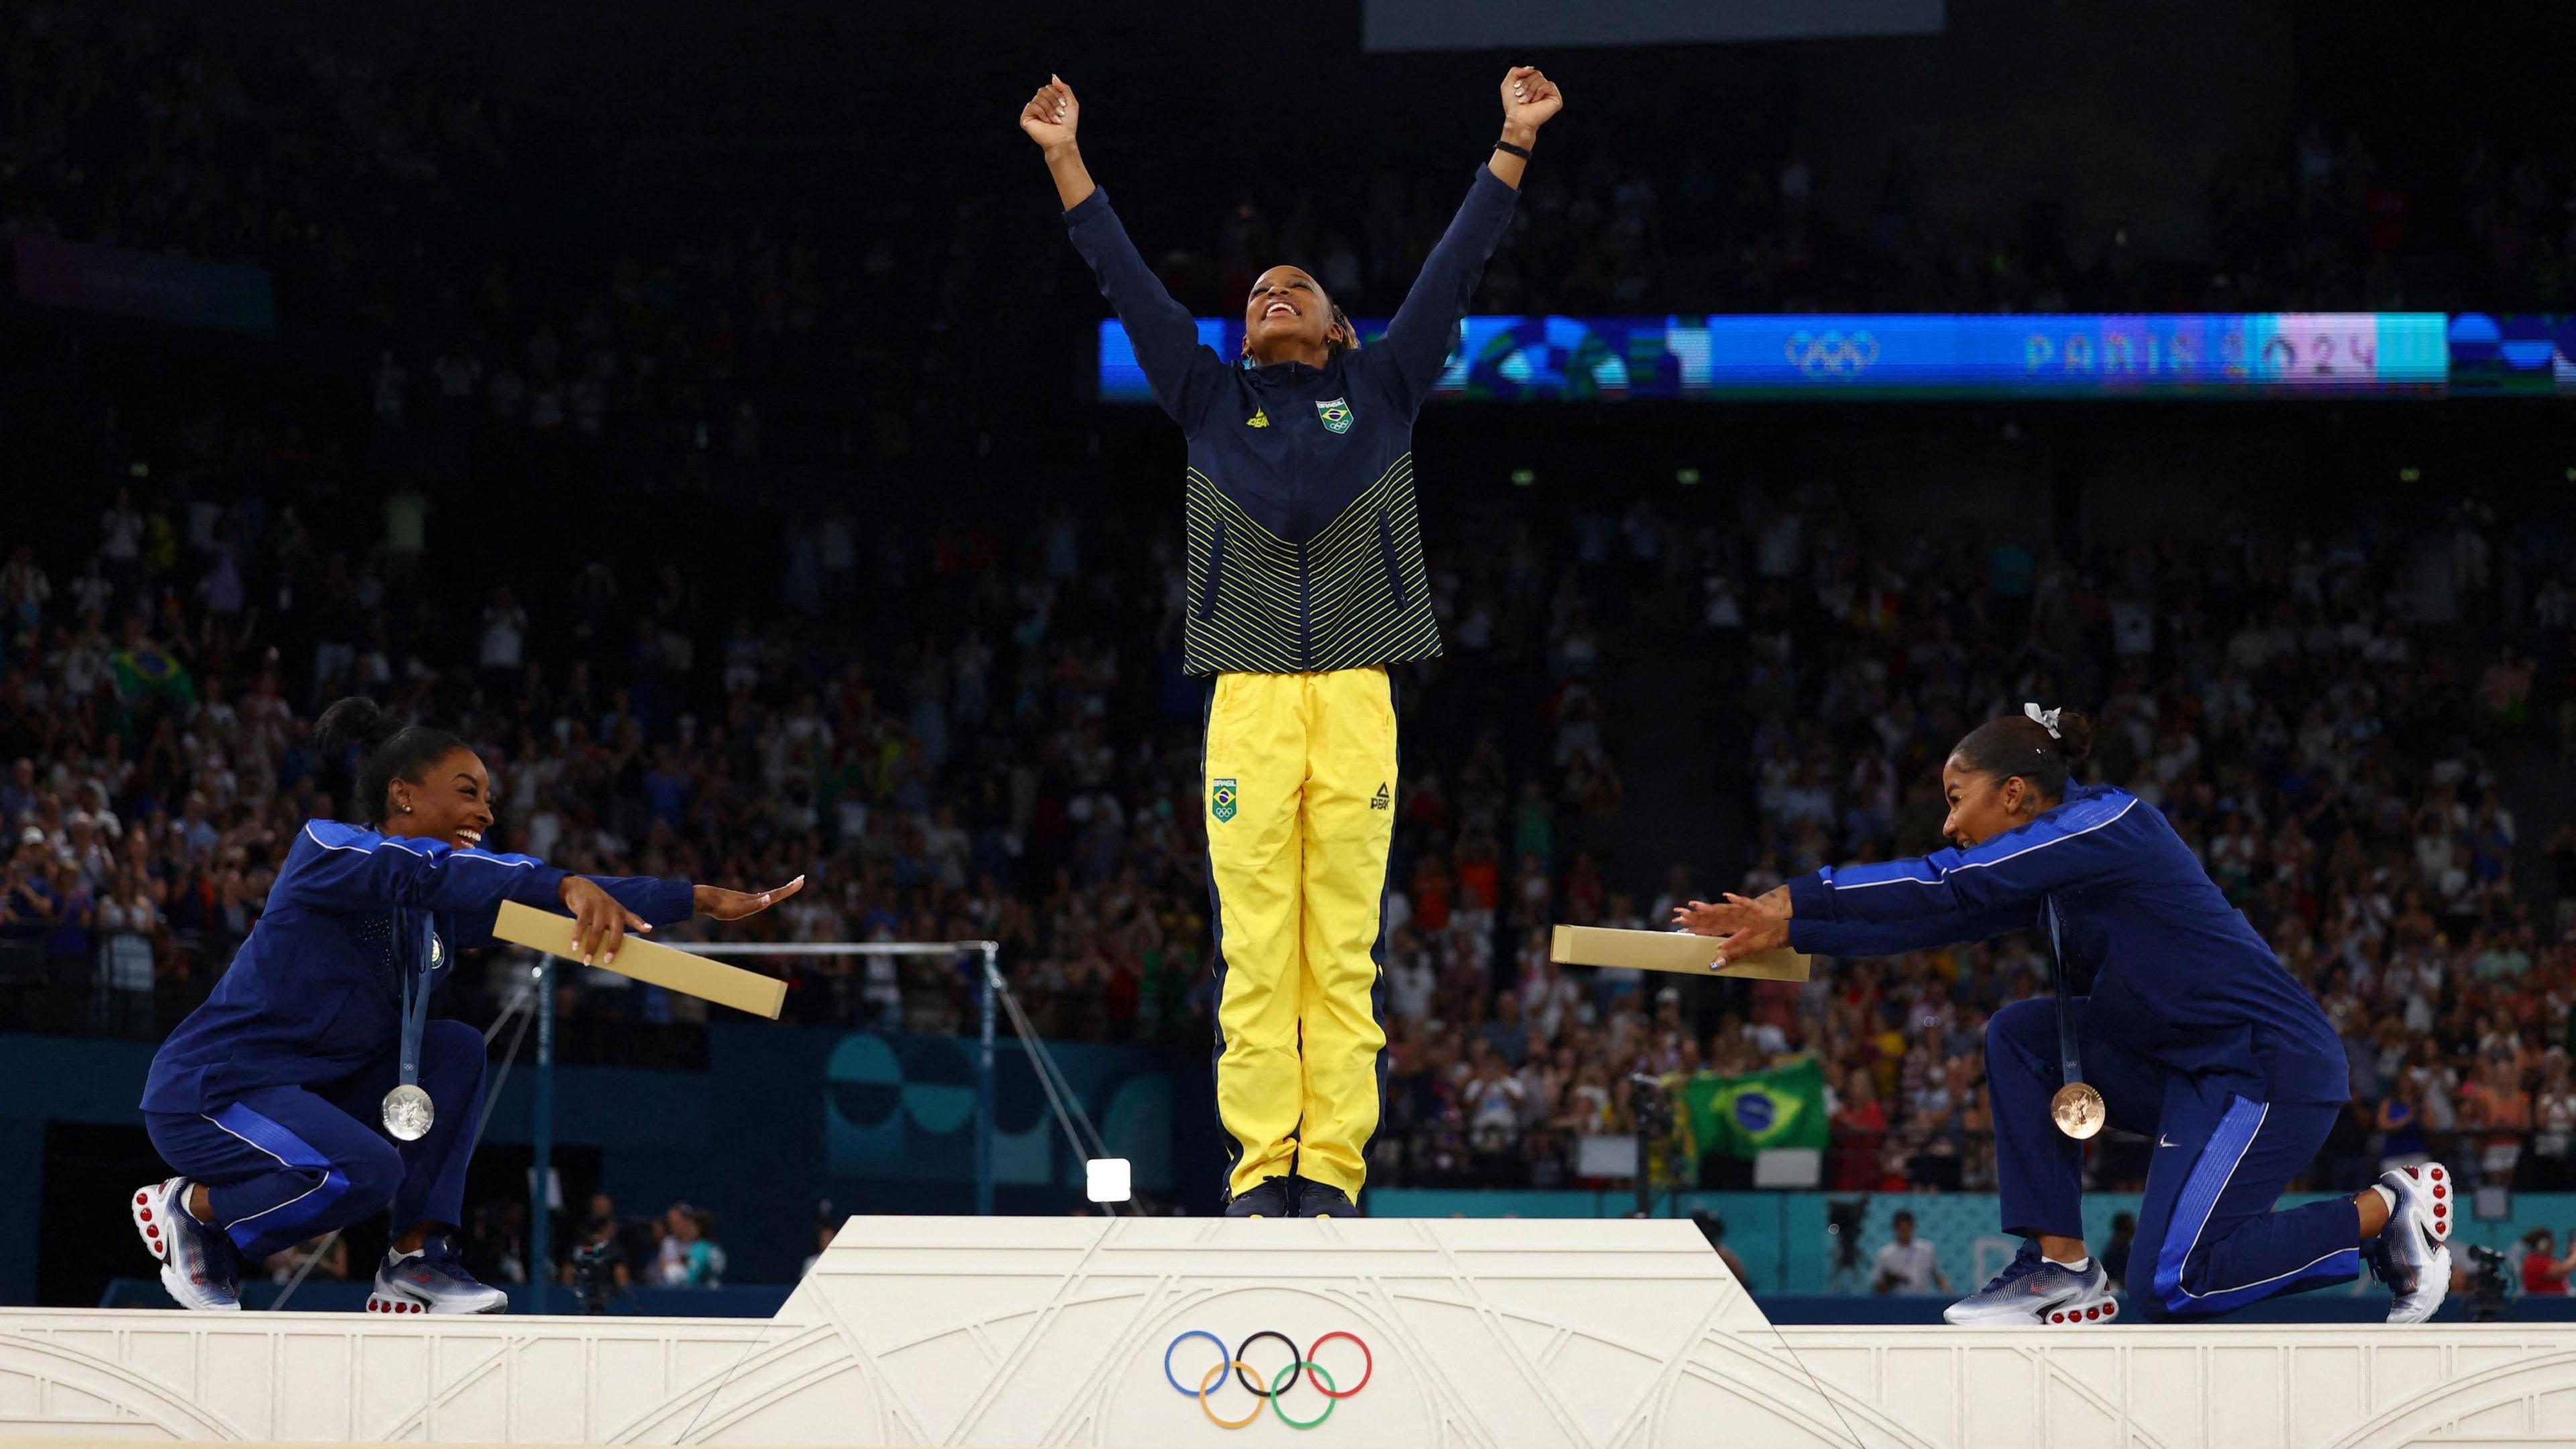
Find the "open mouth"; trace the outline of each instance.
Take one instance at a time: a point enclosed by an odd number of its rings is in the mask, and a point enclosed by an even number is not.
[[[482,833],[479,829],[459,829],[455,838],[457,845],[464,848],[477,848],[482,842]]]
[[[1298,315],[1294,307],[1283,301],[1271,303],[1265,310],[1263,314],[1265,319],[1284,315],[1292,317]]]

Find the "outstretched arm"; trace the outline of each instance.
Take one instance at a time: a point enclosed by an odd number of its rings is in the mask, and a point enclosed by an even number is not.
[[[559,911],[574,918],[573,945],[583,960],[595,964],[611,961],[629,931],[649,935],[656,926],[682,923],[699,913],[724,922],[755,914],[800,892],[806,878],[801,875],[783,886],[768,891],[746,892],[674,879],[643,877],[590,877],[566,875],[559,888]],[[489,943],[498,907],[476,918],[459,944],[468,946]]]
[[[1497,148],[1477,176],[1460,211],[1428,257],[1380,343],[1393,358],[1394,389],[1407,408],[1417,408],[1428,395],[1446,361],[1454,329],[1470,303],[1480,272],[1507,228],[1527,162],[1523,156]],[[1500,84],[1504,116],[1501,142],[1528,151],[1540,127],[1562,109],[1560,90],[1534,67],[1514,67]]]
[[[2134,834],[2121,828],[2141,802],[2120,793],[2056,811],[1966,850],[1948,849],[1920,858],[1824,869],[1794,879],[1756,901],[1733,895],[1720,904],[1696,902],[1676,911],[1675,924],[1696,933],[1727,937],[1720,962],[1786,944],[1800,951],[1852,956],[1889,954],[1981,939],[2037,924],[2041,902],[2050,892],[2105,878],[2125,868],[2138,844]]]
[[[1986,939],[2034,926],[2038,917],[2033,903],[2017,901],[1998,904],[1962,919],[1933,913],[1881,922],[1796,918],[1791,886],[1784,885],[1755,900],[1729,893],[1716,903],[1695,900],[1675,907],[1672,926],[1692,933],[1726,938],[1716,965],[1787,946],[1806,953],[1848,957],[1880,956]]]
[[[1088,171],[1076,143],[1081,106],[1069,85],[1052,76],[1023,109],[1018,124],[1043,151],[1073,243],[1094,272],[1100,289],[1120,318],[1158,404],[1187,431],[1195,431],[1222,379],[1224,363],[1199,343],[1195,318],[1169,295],[1137,249]]]

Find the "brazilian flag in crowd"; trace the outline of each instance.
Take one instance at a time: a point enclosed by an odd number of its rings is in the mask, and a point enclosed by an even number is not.
[[[195,702],[193,683],[184,664],[157,644],[145,639],[128,648],[121,648],[110,654],[110,667],[119,699],[131,705],[147,695],[158,695],[183,708]]]
[[[1693,1076],[1683,1087],[1693,1146],[1701,1156],[1721,1153],[1749,1159],[1762,1149],[1784,1147],[1824,1148],[1827,1144],[1829,1128],[1825,1106],[1822,1066],[1814,1058],[1807,1058],[1763,1072],[1733,1077]]]

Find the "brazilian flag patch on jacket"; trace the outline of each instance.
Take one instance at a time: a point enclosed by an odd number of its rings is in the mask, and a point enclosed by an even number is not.
[[[1346,434],[1352,423],[1352,413],[1345,399],[1319,400],[1316,405],[1321,422],[1330,431],[1336,434]]]
[[[1237,779],[1224,778],[1211,781],[1211,813],[1218,822],[1230,821],[1237,815]]]

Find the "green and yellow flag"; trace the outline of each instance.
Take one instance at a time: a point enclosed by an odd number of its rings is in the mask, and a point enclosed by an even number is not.
[[[1693,1146],[1700,1155],[1722,1153],[1749,1159],[1762,1149],[1780,1147],[1826,1147],[1829,1133],[1821,1065],[1811,1057],[1763,1072],[1736,1077],[1696,1076],[1683,1087]]]

